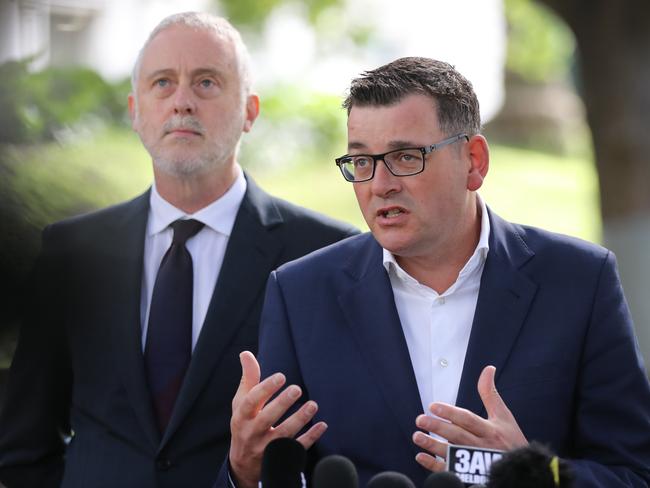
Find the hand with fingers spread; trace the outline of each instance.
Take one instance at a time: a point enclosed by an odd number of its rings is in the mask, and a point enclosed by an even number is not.
[[[263,452],[268,443],[275,438],[284,437],[294,437],[311,421],[317,410],[317,403],[308,400],[290,416],[276,426],[275,425],[303,394],[297,385],[291,385],[280,391],[287,380],[282,373],[276,373],[261,381],[259,364],[252,353],[246,351],[240,354],[242,369],[242,378],[232,403],[231,432],[231,442],[229,454],[231,473],[240,488],[257,487],[260,476]],[[328,427],[324,422],[318,422],[296,439],[307,449],[316,442]],[[275,398],[270,399],[279,392]]]
[[[465,409],[442,403],[431,403],[430,410],[435,416],[420,415],[416,420],[417,427],[441,437],[454,444],[496,449],[507,450],[528,445],[528,442],[518,425],[514,417],[498,393],[494,380],[496,370],[495,366],[488,366],[483,369],[478,382],[478,391],[489,418],[485,419]],[[432,471],[443,471],[446,464],[435,456],[445,459],[448,444],[418,431],[413,434],[413,442],[426,451],[418,454],[415,459],[426,468]]]

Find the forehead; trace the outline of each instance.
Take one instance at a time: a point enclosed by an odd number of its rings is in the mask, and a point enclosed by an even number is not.
[[[208,29],[198,29],[182,25],[175,25],[167,28],[158,33],[150,42],[144,50],[140,70],[140,74],[145,76],[149,73],[159,70],[191,70],[199,68],[213,68],[226,73],[234,73],[237,69],[237,62],[235,46],[231,38]]]
[[[430,96],[421,94],[412,94],[391,105],[379,106],[353,106],[348,117],[348,139],[350,145],[390,145],[391,141],[410,141],[425,144],[430,143],[430,139],[437,137],[440,133],[437,111],[437,105],[435,99]]]

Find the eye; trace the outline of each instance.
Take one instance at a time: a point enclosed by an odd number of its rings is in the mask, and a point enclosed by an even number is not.
[[[369,166],[372,165],[372,159],[366,156],[353,156],[352,158],[351,156],[351,161],[354,165],[357,168],[361,169]]]
[[[413,162],[419,159],[419,156],[412,153],[404,152],[400,154],[398,160],[402,162],[409,163]]]
[[[170,84],[170,80],[165,78],[162,78],[155,80],[154,83],[155,86],[161,88],[165,88],[169,86]]]
[[[214,86],[215,86],[215,82],[213,80],[209,79],[202,79],[199,83],[199,85],[203,88],[210,88]]]

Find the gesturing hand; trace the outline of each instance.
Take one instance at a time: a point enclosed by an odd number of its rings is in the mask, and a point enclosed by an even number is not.
[[[295,385],[288,386],[273,399],[269,401],[285,384],[286,379],[282,373],[276,373],[260,382],[260,367],[252,352],[245,351],[240,354],[242,369],[242,379],[232,402],[231,433],[231,442],[229,454],[231,473],[240,488],[256,488],[260,477],[262,457],[266,444],[277,437],[294,437],[313,417],[317,410],[317,403],[308,400],[295,412],[275,427],[276,423],[302,395],[301,389]],[[297,439],[307,450],[323,434],[328,426],[323,422],[318,422]]]
[[[489,417],[485,419],[465,409],[442,403],[434,403],[430,405],[430,410],[437,418],[421,414],[416,420],[417,427],[431,433],[436,434],[451,443],[478,447],[508,450],[527,445],[528,442],[519,427],[514,417],[500,396],[496,388],[494,380],[496,370],[495,366],[488,366],[483,369],[478,382],[478,392]],[[418,453],[416,460],[426,468],[435,471],[445,470],[445,462],[435,459],[435,455],[444,459],[446,455],[447,444],[417,430],[413,436],[414,443],[429,453]]]

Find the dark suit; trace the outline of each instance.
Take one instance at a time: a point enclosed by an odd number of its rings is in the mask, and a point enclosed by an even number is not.
[[[570,458],[578,479],[576,487],[646,487],[650,479],[650,389],[632,331],[632,323],[617,274],[614,255],[599,246],[535,229],[510,224],[491,214],[490,248],[484,271],[456,404],[485,417],[485,412],[477,392],[477,380],[484,366],[491,364],[497,367],[496,386],[528,439],[543,441],[563,457]],[[418,450],[411,438],[422,406],[406,343],[397,312],[388,275],[382,264],[382,250],[371,234],[366,234],[340,242],[282,267],[270,276],[261,323],[259,359],[264,377],[279,370],[286,374],[288,383],[300,384],[306,396],[320,404],[316,419],[326,421],[329,427],[314,449],[315,458],[335,453],[349,457],[359,469],[362,487],[374,473],[390,469],[405,473],[420,487],[428,473],[414,461]]]
[[[23,326],[11,373],[6,402],[0,421],[0,477],[10,488],[58,486],[63,473],[63,487],[192,487],[211,486],[228,447],[231,402],[240,378],[239,353],[245,349],[257,351],[258,326],[265,284],[271,270],[284,263],[356,232],[353,228],[272,197],[260,190],[249,177],[248,187],[234,225],[210,306],[167,431],[162,438],[156,427],[144,373],[141,337],[140,306],[145,231],[149,208],[148,192],[130,202],[53,225],[44,230],[43,250],[36,267],[30,310]],[[61,440],[61,433],[67,433],[75,431],[67,448]]]

